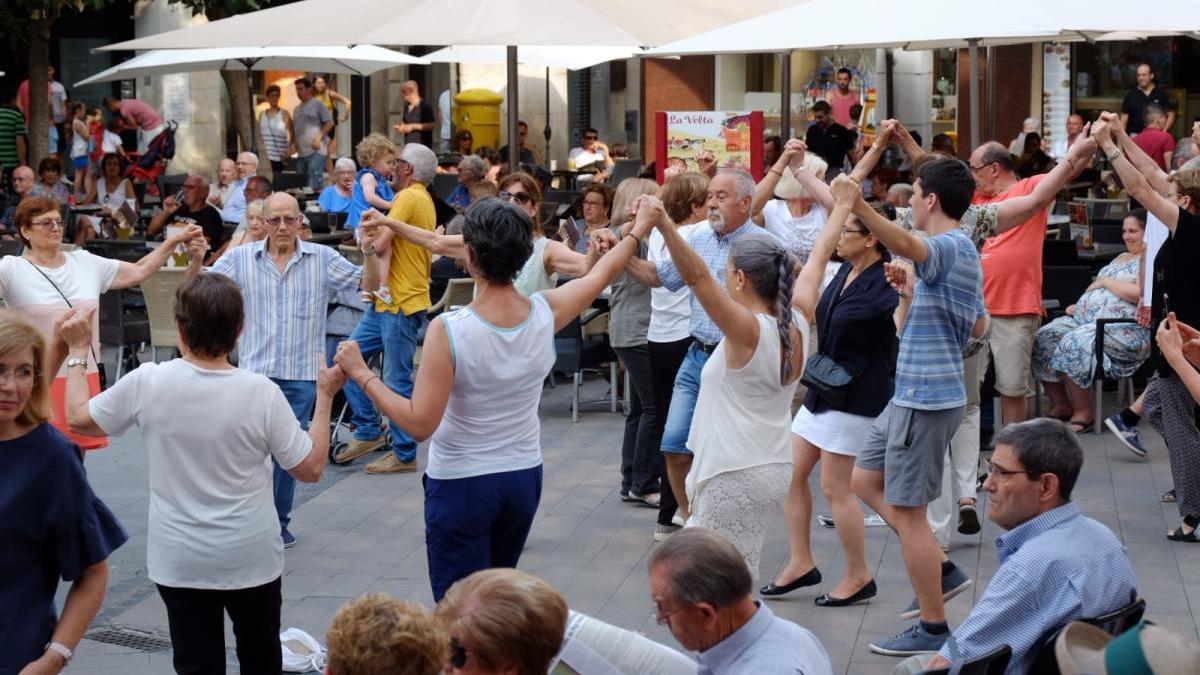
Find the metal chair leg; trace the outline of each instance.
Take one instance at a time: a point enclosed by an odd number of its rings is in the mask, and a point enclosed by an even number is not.
[[[572,407],[572,422],[574,423],[578,421],[579,413],[579,390],[581,383],[581,372],[575,371],[573,378]]]
[[[113,381],[119,380],[122,375],[122,368],[124,364],[124,356],[126,347],[122,343],[118,348],[116,368],[116,374]]]
[[[1094,379],[1092,388],[1094,403],[1094,414],[1093,433],[1099,435],[1103,433],[1102,416],[1103,380],[1098,377]]]

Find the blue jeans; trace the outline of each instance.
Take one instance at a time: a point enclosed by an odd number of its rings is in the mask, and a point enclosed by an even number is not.
[[[316,381],[296,380],[285,380],[272,378],[272,380],[283,392],[302,428],[308,429],[316,396]],[[272,457],[274,501],[281,528],[286,528],[290,522],[290,513],[293,503],[295,487],[295,479],[278,465]]]
[[[307,177],[309,187],[318,193],[323,189],[324,183],[323,177],[326,161],[326,156],[317,152],[314,152],[306,156],[298,156],[296,159],[296,171],[301,174]]]
[[[428,566],[434,601],[438,603],[454,582],[480,570],[498,567],[516,567],[540,501],[543,473],[542,465],[533,468],[457,479],[441,480],[425,476],[423,480],[425,496],[424,509]]]
[[[368,360],[381,351],[384,353],[382,380],[393,392],[405,397],[411,397],[413,390],[413,360],[417,344],[417,335],[425,320],[425,311],[420,311],[406,316],[402,313],[377,312],[370,306],[350,337],[356,341],[364,358]],[[351,407],[355,431],[354,435],[357,440],[370,440],[382,436],[381,420],[371,400],[355,382],[348,381],[344,390]],[[416,457],[417,443],[397,425],[389,421],[392,451],[401,462],[413,462]]]
[[[688,350],[679,369],[675,379],[670,405],[667,415],[660,447],[661,452],[692,454],[687,447],[687,441],[700,386],[701,373],[709,355],[699,347],[698,343],[694,343]]]

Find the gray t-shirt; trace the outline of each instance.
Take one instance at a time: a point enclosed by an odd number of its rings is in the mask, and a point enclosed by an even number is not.
[[[323,140],[319,150],[313,150],[312,142],[320,133],[322,127],[332,119],[328,109],[323,103],[316,99],[312,98],[296,107],[293,113],[293,124],[299,157],[307,157],[315,152],[325,156],[328,152],[327,139]]]
[[[611,285],[609,328],[610,340],[614,348],[625,348],[646,345],[651,313],[651,291],[649,287],[637,281],[627,272],[623,272]],[[637,257],[644,259],[647,253],[647,245],[643,243],[638,246]]]

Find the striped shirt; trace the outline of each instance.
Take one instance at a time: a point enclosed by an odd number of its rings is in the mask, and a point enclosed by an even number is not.
[[[952,634],[961,658],[972,658],[1005,644],[1012,646],[1012,656],[1005,673],[1018,674],[1028,671],[1046,634],[1076,619],[1093,618],[1116,611],[1130,603],[1136,595],[1136,577],[1122,544],[1106,526],[1082,515],[1076,503],[1069,502],[1018,525],[996,540],[999,567],[968,617]],[[947,645],[939,653],[949,660],[950,649]]]
[[[742,237],[752,233],[766,232],[749,221],[739,228],[720,237],[707,225],[698,228],[687,240],[688,245],[702,257],[710,273],[719,286],[725,289],[726,265],[732,243]],[[689,330],[692,337],[707,345],[716,345],[723,337],[722,331],[709,316],[693,292],[690,296],[691,312]],[[685,286],[684,281],[671,258],[666,258],[657,263],[657,275],[662,286],[672,292],[677,291]]]
[[[894,403],[899,406],[922,410],[942,410],[965,406],[966,402],[962,355],[976,320],[984,311],[982,291],[982,272],[977,251],[969,238],[959,228],[924,240],[928,255],[925,261],[916,265],[917,278],[913,302],[902,333],[896,367]]]
[[[0,167],[10,170],[20,165],[20,159],[18,154],[17,141],[18,137],[28,133],[23,116],[19,110],[5,106],[0,108]]]
[[[357,289],[362,270],[329,247],[298,240],[296,251],[281,274],[266,249],[268,239],[235,248],[223,255],[208,271],[231,277],[242,291],[245,311],[244,329],[238,342],[239,367],[276,379],[313,381],[317,379],[318,362],[325,352],[325,327],[327,307],[342,291]]]

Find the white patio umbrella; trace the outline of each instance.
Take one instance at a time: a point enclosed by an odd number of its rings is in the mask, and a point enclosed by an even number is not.
[[[643,0],[503,0],[413,0],[401,4],[391,0],[304,0],[293,3],[117,44],[101,49],[167,49],[224,46],[268,46],[313,44],[460,45],[507,45],[509,138],[516,139],[517,103],[517,50],[519,45],[644,47],[662,44],[795,4],[798,0],[656,0],[650,3]],[[518,153],[511,153],[515,165]]]
[[[848,48],[886,48],[927,49],[945,47],[970,48],[971,147],[979,145],[978,64],[977,47],[1054,40],[1102,40],[1115,31],[1146,35],[1178,34],[1200,26],[1200,3],[1193,0],[1167,0],[1155,5],[1155,12],[1129,12],[1128,3],[1115,0],[1005,0],[1001,11],[989,11],[978,3],[957,0],[919,0],[899,7],[893,0],[858,0],[853,21],[828,21],[846,6],[839,0],[815,0],[749,19],[648,50],[648,55],[718,53],[784,52],[795,49]]]
[[[548,46],[535,46],[531,45],[518,48],[518,60],[520,64],[545,67],[545,108],[546,124],[543,133],[548,149],[552,134],[550,119],[550,68],[561,68],[578,70],[615,60],[629,58],[640,54],[644,50],[626,47]],[[502,64],[507,63],[507,51],[504,45],[455,45],[424,55],[429,61],[437,63]]]

